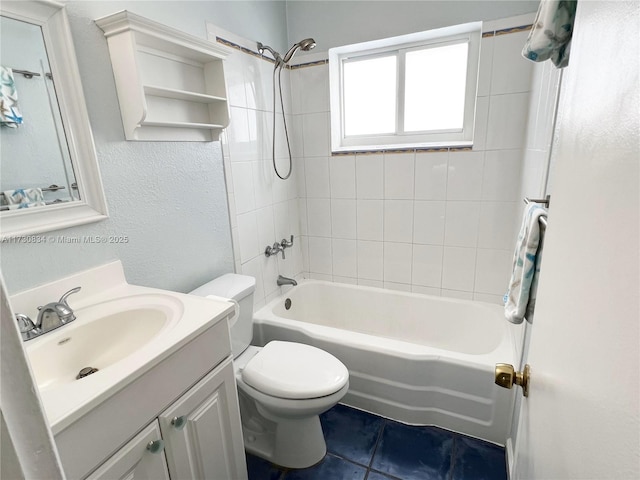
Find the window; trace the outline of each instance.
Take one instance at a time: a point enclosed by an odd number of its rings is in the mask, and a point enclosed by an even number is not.
[[[432,146],[468,146],[472,144],[481,31],[481,21],[461,25],[330,49],[329,54],[331,101],[331,125],[332,147],[333,152],[347,151],[427,147]]]

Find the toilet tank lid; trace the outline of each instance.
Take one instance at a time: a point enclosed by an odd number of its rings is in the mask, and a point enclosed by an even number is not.
[[[238,301],[253,293],[255,289],[255,278],[250,276],[237,274],[225,274],[201,286],[190,292],[192,294],[201,296],[214,295],[226,298],[231,298]]]

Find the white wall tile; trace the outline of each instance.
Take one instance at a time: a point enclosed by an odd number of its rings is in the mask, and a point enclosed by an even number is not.
[[[300,80],[301,73],[301,69],[297,69],[290,72],[290,84],[291,110],[288,110],[295,115],[303,113],[300,101],[301,99],[301,93],[304,92],[305,84]]]
[[[508,250],[515,248],[516,237],[514,235],[520,210],[520,203],[516,202],[482,202],[481,205],[479,226],[478,233],[478,247]]]
[[[343,155],[329,158],[330,174],[330,189],[332,198],[356,199],[356,181],[355,156],[341,156]]]
[[[444,289],[472,292],[474,284],[476,248],[471,248],[455,247],[445,246],[443,260],[442,287],[443,288],[442,295],[445,295]]]
[[[390,290],[400,291],[407,292],[411,292],[411,288],[412,288],[410,284],[397,283],[391,282],[384,282],[384,288]]]
[[[239,239],[240,237],[239,232],[237,227],[232,229],[231,234],[232,240],[232,244],[234,256],[234,261],[237,263],[241,261],[240,258],[240,246]]]
[[[445,211],[445,201],[414,201],[414,208],[413,235],[413,243],[418,244],[442,245],[444,241]]]
[[[493,65],[493,53],[494,37],[486,37],[481,40],[480,60],[477,93],[478,97],[486,96],[490,94],[491,88],[491,77]]]
[[[500,305],[504,305],[503,296],[499,295],[486,294],[480,293],[473,293],[473,300],[476,301],[487,303]]]
[[[255,160],[257,159],[251,155],[250,146],[250,136],[247,109],[233,106],[230,109],[230,125],[227,129],[227,137],[230,157],[232,162],[241,162]]]
[[[440,289],[438,288],[421,286],[419,285],[412,285],[412,292],[414,293],[428,295],[436,296],[440,296]]]
[[[503,295],[507,290],[511,272],[513,254],[509,251],[504,250],[486,249],[478,249],[477,254],[475,281],[474,291],[481,293],[485,293],[497,295]]]
[[[339,283],[352,285],[356,285],[358,284],[358,280],[357,278],[345,277],[334,275],[333,278],[333,282],[335,283]]]
[[[327,157],[318,157],[314,158],[306,158],[305,162],[306,194],[308,198],[330,198],[329,162]]]
[[[332,282],[333,280],[333,276],[328,274],[322,274],[311,272],[308,277],[309,278],[315,280],[319,280],[323,281]]]
[[[530,90],[531,86],[531,82],[533,63],[526,59],[521,54],[523,46],[528,38],[529,31],[507,34],[494,37],[494,45],[491,84],[491,95],[501,94],[526,92]]]
[[[303,123],[301,115],[293,115],[292,121],[288,123],[288,129],[292,156],[299,157],[303,157],[304,155]]]
[[[303,115],[303,136],[304,146],[303,148],[305,157],[328,157],[330,153],[329,132],[329,120],[328,113],[314,113],[312,114]]]
[[[380,288],[384,288],[384,284],[383,281],[376,280],[372,280],[360,278],[358,280],[358,285],[362,286]]]
[[[294,168],[293,174],[295,177],[297,197],[306,197],[306,186],[305,163],[305,158],[293,158],[293,162]]]
[[[400,242],[411,243],[413,238],[413,200],[384,200],[384,242]]]
[[[471,292],[462,291],[446,289],[441,289],[441,297],[453,298],[463,300],[473,300],[473,293]]]
[[[238,228],[240,252],[240,258],[243,263],[259,255],[260,253],[260,246],[258,242],[258,230],[255,212],[253,211],[238,216]]]
[[[290,234],[292,233],[289,227],[290,223],[289,218],[288,202],[282,202],[277,204],[273,205],[274,219],[275,240],[279,241],[283,238],[289,238]]]
[[[328,65],[317,66],[298,69],[300,82],[302,86],[300,90],[300,109],[302,113],[329,112],[329,69]]]
[[[385,199],[414,199],[414,153],[404,153],[402,154],[384,154],[384,191]]]
[[[425,245],[413,245],[412,284],[431,287],[440,288],[441,284],[442,270],[443,250],[443,246]]]
[[[244,64],[242,60],[244,56],[244,54],[240,52],[233,52],[225,59],[225,79],[227,90],[227,95],[228,101],[231,106],[247,107],[247,103],[245,91]]]
[[[429,152],[427,153],[416,153],[415,158],[415,200],[446,200],[447,176],[448,152]]]
[[[363,240],[383,241],[384,212],[383,205],[383,200],[357,200],[357,238]]]
[[[356,199],[331,199],[331,212],[332,234],[332,238],[352,239],[356,238]]]
[[[447,200],[481,200],[481,194],[482,182],[479,180],[482,176],[484,161],[484,152],[451,152],[449,155],[448,167],[447,190]]]
[[[263,285],[265,293],[265,298],[271,295],[279,290],[277,283],[278,271],[278,260],[274,257],[268,257],[268,258],[263,255],[259,256],[262,260],[262,267]]]
[[[267,245],[271,245],[278,240],[275,233],[274,224],[274,219],[273,206],[269,206],[255,211],[257,224],[257,239],[260,251],[264,251]]]
[[[478,97],[476,104],[476,113],[473,146],[473,151],[480,151],[485,150],[488,124],[489,103],[490,99],[489,97]]]
[[[383,278],[385,282],[405,283],[407,284],[411,283],[412,257],[412,245],[403,243],[384,242],[384,269]]]
[[[520,184],[523,152],[520,150],[499,150],[485,152],[485,165],[482,183],[482,199],[488,201],[522,201],[519,197],[520,193]]]
[[[272,191],[273,185],[272,165],[265,161],[252,162],[253,176],[256,208],[262,208],[273,203]]]
[[[529,94],[527,93],[498,95],[490,97],[489,117],[487,133],[486,149],[489,150],[523,148],[526,128]]]
[[[478,229],[480,214],[480,202],[447,202],[446,208],[445,231],[444,244],[448,246],[467,247],[476,247],[478,236]]]
[[[380,242],[357,240],[357,270],[359,280],[365,279],[382,281],[383,277],[383,242]]]
[[[314,236],[331,237],[331,214],[330,199],[320,199],[310,198],[307,199],[308,229],[309,236]]]
[[[309,264],[310,272],[331,275],[332,273],[332,243],[330,238],[323,238],[310,236],[308,239],[308,246]]]
[[[333,274],[339,276],[357,278],[357,259],[356,240],[336,239],[335,237],[332,242]]]
[[[300,229],[300,217],[299,204],[298,199],[294,199],[286,201],[288,208],[288,222],[290,235],[292,234],[297,237],[301,234]]]
[[[356,157],[356,172],[357,194],[357,199],[384,199],[383,180],[383,155],[366,155]]]
[[[240,273],[246,275],[254,277],[256,282],[254,293],[254,306],[260,303],[264,303],[265,295],[262,272],[263,257],[256,257],[251,260],[243,264]]]
[[[298,201],[298,207],[300,218],[299,216],[300,235],[308,235],[308,221],[307,202],[307,198],[299,198]]]
[[[236,208],[238,215],[255,209],[255,197],[253,181],[253,168],[251,162],[243,162],[239,163],[232,163],[232,168],[234,187],[234,194],[236,202]]]

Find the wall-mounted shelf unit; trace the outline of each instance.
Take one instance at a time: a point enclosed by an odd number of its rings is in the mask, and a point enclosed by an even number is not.
[[[126,11],[122,11],[96,20],[96,24],[103,30],[108,43],[126,139],[142,141],[210,141],[218,139],[220,132],[230,123],[224,76],[223,61],[227,55],[227,50],[217,45]]]

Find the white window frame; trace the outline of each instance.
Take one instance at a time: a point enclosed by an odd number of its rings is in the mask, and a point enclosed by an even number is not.
[[[343,152],[436,147],[467,147],[473,144],[475,109],[478,78],[480,45],[482,33],[482,21],[470,23],[389,38],[333,48],[329,50],[331,136],[332,152]],[[404,92],[405,56],[407,52],[432,47],[439,47],[468,41],[467,74],[465,92],[464,121],[462,129],[436,130],[421,132],[404,132]],[[345,136],[344,131],[343,70],[344,63],[365,57],[373,58],[391,53],[397,54],[396,121],[396,132],[392,134],[378,134]]]

